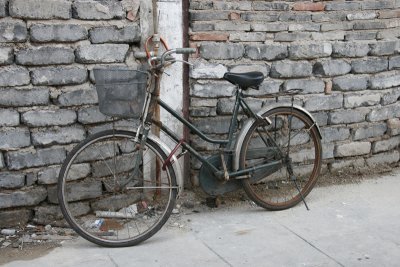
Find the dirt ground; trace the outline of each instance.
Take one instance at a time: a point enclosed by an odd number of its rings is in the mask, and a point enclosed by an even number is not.
[[[17,260],[28,260],[43,256],[50,252],[55,248],[62,246],[62,241],[68,239],[75,238],[73,233],[69,233],[70,229],[61,229],[53,228],[52,232],[55,236],[68,238],[45,238],[41,240],[37,240],[26,243],[19,241],[18,243],[18,238],[31,234],[26,226],[24,229],[18,229],[18,234],[13,237],[9,238],[0,235],[0,265]],[[181,215],[191,213],[195,213],[221,209],[228,209],[239,206],[256,205],[250,201],[243,190],[228,194],[218,199],[217,203],[218,207],[213,207],[215,203],[214,199],[209,199],[207,195],[198,188],[197,189],[183,192],[181,198],[177,201],[176,212],[172,214],[165,227],[175,227],[184,228],[186,222],[182,220]],[[400,168],[398,164],[397,166],[381,166],[378,168],[369,168],[346,170],[332,174],[332,173],[321,175],[317,184],[318,188],[332,185],[343,184],[359,183],[367,179],[376,179],[381,175],[389,173]],[[6,247],[2,247],[1,242],[6,242],[11,243]],[[37,226],[43,230],[43,226]],[[62,233],[60,236],[60,230]]]

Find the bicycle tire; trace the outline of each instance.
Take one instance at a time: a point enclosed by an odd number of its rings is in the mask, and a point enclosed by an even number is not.
[[[107,130],[94,134],[79,144],[70,152],[61,168],[58,180],[58,197],[60,208],[68,224],[83,238],[98,245],[108,247],[124,247],[137,245],[154,235],[165,224],[172,212],[177,195],[177,187],[176,178],[173,168],[169,165],[164,172],[160,166],[167,157],[160,147],[148,138],[143,149],[143,156],[139,166],[134,162],[138,153],[138,144],[134,140],[136,133],[128,131]]]
[[[257,179],[243,179],[242,182],[246,194],[258,205],[269,210],[282,210],[290,208],[298,204],[304,198],[308,195],[316,183],[321,169],[322,153],[322,147],[317,128],[314,123],[306,114],[296,109],[289,107],[279,107],[268,111],[261,117],[268,117],[273,123],[267,126],[265,122],[259,121],[254,122],[245,137],[242,149],[240,155],[240,160],[239,164],[242,169],[255,166],[261,163],[274,162],[283,162],[273,173],[268,173],[264,170],[256,172]],[[294,174],[290,175],[290,164]],[[292,160],[291,164],[288,160]]]

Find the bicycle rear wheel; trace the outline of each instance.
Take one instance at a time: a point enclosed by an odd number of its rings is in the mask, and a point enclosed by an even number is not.
[[[68,156],[61,169],[58,182],[58,198],[62,213],[69,224],[77,233],[86,239],[101,246],[114,247],[133,246],[147,239],[153,235],[165,224],[173,209],[177,194],[176,178],[172,167],[168,166],[165,171],[160,167],[167,157],[157,144],[148,139],[144,147],[140,149],[140,145],[134,141],[135,132],[109,130],[98,133],[90,137],[74,148]],[[137,160],[141,152],[141,161]]]
[[[255,121],[245,138],[240,156],[240,166],[242,169],[254,167],[273,162],[277,163],[272,170],[263,169],[256,171],[250,179],[244,179],[242,182],[247,195],[258,205],[266,209],[273,210],[283,210],[294,206],[309,194],[316,182],[321,168],[322,152],[321,143],[317,129],[312,121],[301,111],[287,107],[280,107],[269,111],[261,116],[270,118],[273,124],[269,125],[262,121]]]

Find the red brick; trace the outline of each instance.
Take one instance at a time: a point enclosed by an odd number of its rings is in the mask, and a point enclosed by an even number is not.
[[[239,20],[241,17],[239,13],[233,12],[229,14],[229,19],[232,20]]]
[[[324,11],[325,7],[325,4],[320,2],[316,3],[308,2],[298,2],[293,5],[293,10],[296,11]]]
[[[190,36],[190,40],[195,41],[227,41],[229,36],[228,34],[222,33],[195,33],[197,34],[193,34]]]

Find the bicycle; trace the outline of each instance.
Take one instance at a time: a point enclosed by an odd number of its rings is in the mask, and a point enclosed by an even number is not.
[[[167,221],[183,188],[183,181],[178,158],[188,152],[203,163],[199,175],[200,184],[204,191],[214,197],[243,188],[251,200],[261,207],[270,210],[280,210],[292,207],[305,199],[315,185],[321,169],[322,150],[320,129],[312,115],[301,107],[294,105],[294,96],[301,90],[291,90],[283,93],[291,96],[291,103],[283,104],[278,103],[254,112],[246,102],[245,92],[250,88],[258,88],[265,78],[261,72],[237,73],[226,73],[224,79],[236,85],[236,96],[227,139],[219,140],[208,137],[159,98],[161,77],[168,66],[179,61],[172,55],[196,53],[195,49],[188,48],[168,49],[159,57],[146,46],[149,67],[147,71],[115,70],[98,70],[95,76],[99,99],[100,111],[108,115],[134,117],[140,112],[138,131],[126,131],[114,129],[103,131],[90,136],[75,147],[68,155],[60,171],[58,183],[58,197],[61,210],[67,222],[82,237],[101,246],[120,247],[136,245],[154,235]],[[205,141],[221,146],[217,155],[206,158],[190,145],[187,140],[182,139],[155,117],[160,106]],[[150,131],[155,125],[178,144],[172,150]],[[240,110],[247,117],[247,121],[239,129],[238,118]],[[269,97],[278,97],[283,94],[270,95]],[[99,90],[105,86],[108,90]]]

